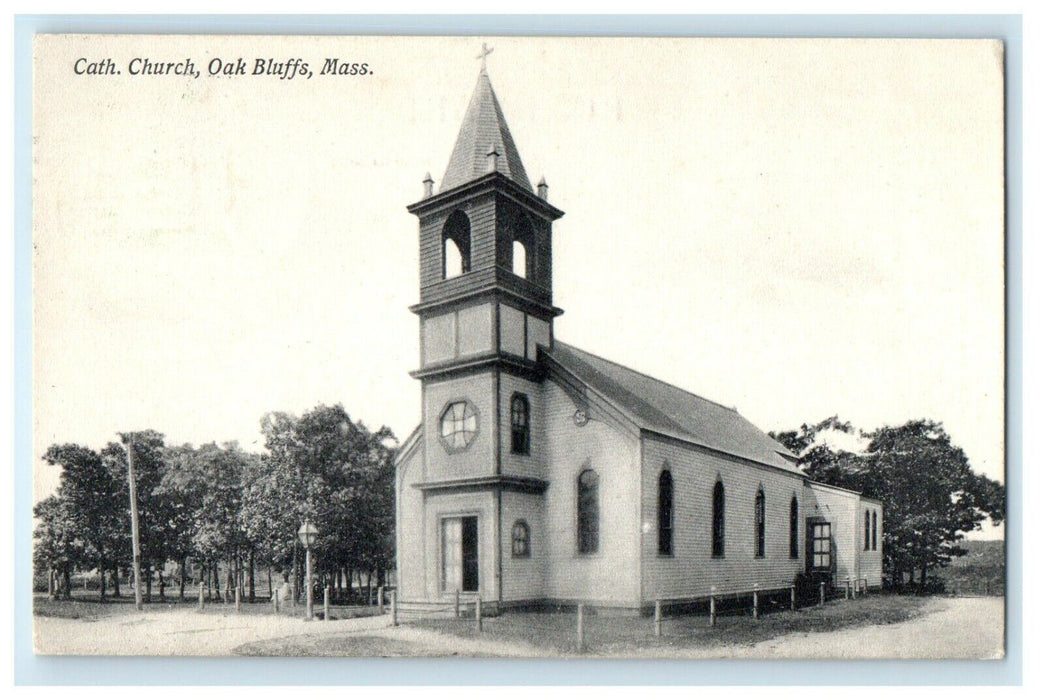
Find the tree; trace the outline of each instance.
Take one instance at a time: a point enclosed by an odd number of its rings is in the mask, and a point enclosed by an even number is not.
[[[263,471],[250,481],[244,496],[244,519],[249,537],[277,563],[293,567],[296,573],[300,571],[296,531],[303,520],[312,519],[320,533],[314,550],[320,570],[334,577],[343,569],[377,571],[380,577],[391,561],[393,482],[392,462],[394,437],[387,427],[372,433],[362,422],[353,422],[342,406],[319,406],[299,418],[285,413],[270,413],[263,418],[262,427],[269,455],[257,465]]]
[[[56,597],[71,597],[71,576],[72,570],[82,558],[82,544],[76,537],[78,528],[68,503],[54,494],[36,504],[33,512],[38,524],[34,531],[34,567],[38,572],[47,574],[49,578],[49,591]],[[62,585],[56,586],[52,585],[59,576]]]
[[[124,514],[126,503],[121,504],[118,499],[121,489],[99,454],[88,448],[73,444],[51,445],[45,454],[44,460],[61,468],[60,482],[56,497],[68,518],[68,525],[83,543],[80,565],[89,568],[92,563],[97,566],[100,580],[100,596],[103,601],[106,596],[105,571],[120,558],[120,550],[126,543],[127,526]]]
[[[925,586],[929,569],[948,564],[953,557],[967,554],[959,545],[966,532],[978,530],[987,518],[998,524],[1003,521],[1005,509],[1004,489],[999,483],[973,472],[963,450],[954,445],[940,423],[921,419],[897,427],[885,426],[869,434],[870,441],[860,479],[862,490],[884,501],[884,553],[886,568],[891,572],[893,584],[899,585],[903,571],[908,571],[912,583],[915,569],[920,570],[920,586]]]
[[[940,423],[924,419],[912,421],[900,426],[886,426],[870,433],[858,433],[867,443],[865,449],[857,453],[834,448],[822,439],[825,432],[835,431],[855,435],[853,427],[834,416],[814,425],[804,424],[797,430],[772,435],[776,439],[798,455],[798,464],[813,480],[858,491],[883,502],[883,563],[896,588],[902,583],[903,574],[908,573],[912,584],[915,570],[920,572],[920,586],[924,586],[930,569],[948,564],[952,558],[967,553],[960,545],[965,533],[979,529],[988,517],[996,524],[1003,520],[1005,511],[1004,488],[997,482],[973,472],[963,451],[954,445]]]
[[[201,578],[224,551],[225,538],[216,533],[228,529],[223,523],[225,508],[213,509],[212,503],[228,493],[218,477],[221,470],[213,468],[213,455],[220,449],[214,444],[202,446],[198,449],[189,444],[165,448],[163,455],[164,467],[162,477],[154,493],[170,502],[166,553],[177,565],[179,584],[179,598],[184,598],[185,583],[188,577],[188,558],[193,557],[200,565]]]
[[[224,564],[227,587],[241,586],[245,575],[252,596],[255,558],[301,573],[297,531],[304,518],[313,520],[321,532],[314,551],[320,574],[342,580],[341,575],[352,570],[384,574],[393,557],[393,458],[396,439],[386,427],[375,432],[352,420],[342,406],[318,406],[299,418],[285,413],[268,413],[261,423],[268,455],[245,453],[236,443],[165,446],[163,434],[150,430],[126,434],[97,452],[78,445],[52,445],[44,459],[62,469],[58,492],[37,504],[34,559],[38,571],[63,578],[66,596],[72,570],[98,567],[105,596],[105,574],[111,571],[118,596],[119,570],[131,561],[129,485],[127,475],[127,448],[134,450],[144,597],[150,600],[154,571],[158,571],[161,598],[165,588],[164,568],[170,560],[178,565],[183,598],[188,558],[198,561],[202,578],[219,588],[219,568]]]
[[[836,414],[813,425],[804,424],[797,430],[768,434],[773,438],[798,455],[798,464],[812,480],[848,488],[856,488],[857,475],[860,470],[859,455],[850,451],[835,448],[822,438],[831,433],[839,433],[853,436],[856,432],[850,422],[840,420]]]
[[[249,466],[244,486],[241,517],[246,538],[254,544],[256,554],[279,569],[287,569],[293,564],[297,529],[300,523],[296,497],[298,480],[292,470],[285,464],[268,456],[263,456]]]

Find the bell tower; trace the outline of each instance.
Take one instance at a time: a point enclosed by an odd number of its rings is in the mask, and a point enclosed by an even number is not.
[[[532,376],[536,372],[537,346],[553,344],[553,318],[562,312],[552,304],[552,223],[564,214],[547,201],[548,186],[542,179],[534,192],[485,68],[481,70],[438,193],[430,174],[424,178],[424,198],[407,209],[420,219],[420,303],[410,309],[420,317],[421,367],[410,374],[421,381],[496,369]]]
[[[552,304],[552,223],[564,214],[547,201],[548,187],[542,179],[534,192],[484,65],[489,50],[483,45],[483,64],[439,190],[429,174],[423,179],[424,197],[407,208],[419,218],[420,302],[410,308],[420,319],[420,366],[410,374],[422,383],[422,421],[419,465],[411,473],[404,499],[412,499],[414,520],[402,530],[416,559],[427,563],[412,585],[430,599],[476,594],[496,605],[503,599],[504,562],[512,561],[513,533],[520,528],[540,539],[544,495],[548,486],[544,432],[544,388],[540,348],[551,348],[554,341],[553,321],[562,312]]]

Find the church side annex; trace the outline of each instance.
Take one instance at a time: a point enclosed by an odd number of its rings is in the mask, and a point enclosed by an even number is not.
[[[839,586],[850,580],[881,587],[881,503],[849,491],[810,481],[795,465],[796,457],[734,410],[567,344],[555,337],[552,273],[552,224],[564,214],[549,202],[546,182],[531,184],[484,64],[438,192],[430,175],[424,179],[424,198],[407,208],[420,219],[420,302],[410,308],[420,319],[420,367],[411,373],[422,385],[422,422],[403,444],[396,460],[396,547],[399,599],[403,605],[481,599],[489,609],[582,603],[646,611],[658,600],[684,602],[793,584],[798,574],[815,573]]]

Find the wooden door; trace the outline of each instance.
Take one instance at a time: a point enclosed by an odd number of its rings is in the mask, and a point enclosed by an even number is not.
[[[462,573],[461,520],[457,518],[446,518],[441,521],[441,545],[442,553],[441,584],[443,592],[451,592],[460,590],[462,585]]]
[[[479,588],[478,521],[477,515],[457,518],[446,518],[441,521],[441,585],[444,592],[462,591],[467,592],[477,592]]]
[[[831,540],[831,524],[826,521],[808,521],[807,536],[807,542],[808,556],[806,564],[807,570],[812,571],[827,572],[831,571],[833,566]]]
[[[477,592],[479,588],[478,532],[477,525],[478,518],[475,516],[461,518],[462,542],[462,590],[466,592]]]

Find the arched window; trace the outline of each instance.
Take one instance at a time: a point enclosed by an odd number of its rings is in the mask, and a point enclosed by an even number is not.
[[[599,528],[599,514],[598,491],[599,481],[597,473],[590,468],[581,472],[577,479],[577,530],[578,550],[579,554],[591,554],[598,552]]]
[[[534,260],[533,256],[535,237],[533,227],[529,218],[523,212],[517,212],[510,229],[512,238],[510,253],[511,255],[510,268],[515,275],[529,280],[533,280]]]
[[[516,558],[528,558],[530,555],[530,532],[529,527],[525,520],[516,520],[512,528],[512,556]]]
[[[456,242],[450,238],[444,239],[444,262],[443,279],[447,279],[458,276],[464,273],[464,258]]]
[[[529,278],[527,262],[528,257],[526,248],[522,241],[515,240],[512,245],[512,257],[513,273],[520,277]]]
[[[798,502],[796,495],[792,497],[790,508],[790,557],[795,560],[799,555],[798,528],[798,521],[799,517]]]
[[[871,547],[871,517],[869,509],[866,509],[864,515],[864,550],[869,551]]]
[[[719,557],[724,555],[725,545],[725,497],[724,488],[722,483],[719,479],[716,483],[713,490],[712,509],[712,554]]]
[[[517,393],[512,396],[511,407],[511,450],[512,454],[528,455],[530,451],[530,414],[528,398],[523,394]]]
[[[763,490],[759,487],[758,491],[755,498],[754,519],[755,525],[756,552],[756,557],[764,557],[765,553],[765,496]]]
[[[669,556],[673,554],[673,480],[669,470],[665,469],[661,472],[659,479],[658,508],[658,554]]]
[[[464,274],[470,271],[470,243],[471,239],[470,223],[466,215],[458,209],[447,220],[442,232],[443,264],[443,279],[447,279]]]
[[[877,513],[878,512],[874,511],[872,517],[872,548],[875,552],[877,549],[878,527],[877,517]]]

